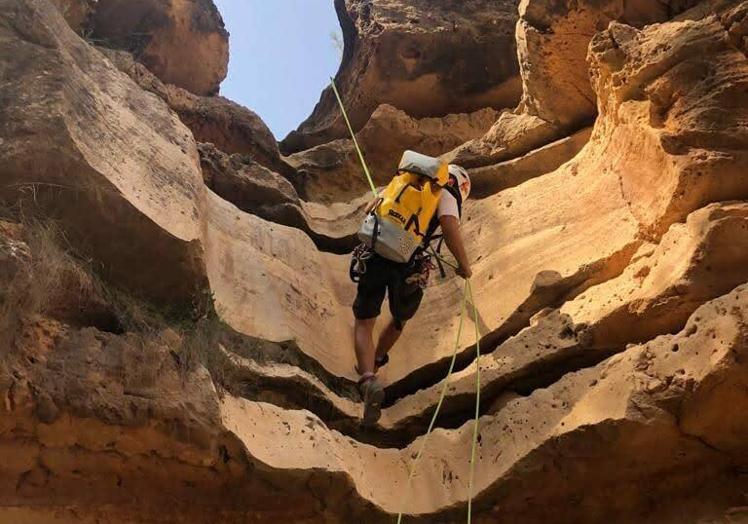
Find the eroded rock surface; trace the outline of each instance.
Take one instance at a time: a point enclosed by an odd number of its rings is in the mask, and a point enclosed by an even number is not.
[[[335,4],[342,26],[345,44],[343,59],[336,81],[356,131],[362,128],[379,105],[389,104],[416,118],[442,116],[451,113],[471,112],[487,107],[500,108],[513,106],[521,93],[515,54],[514,27],[517,17],[517,0],[459,2],[415,0],[336,0]],[[282,148],[285,154],[296,152],[348,136],[332,90],[327,88],[312,115],[283,141]]]
[[[90,25],[94,37],[113,47],[131,52],[165,83],[176,85],[198,95],[213,95],[218,93],[220,84],[227,75],[229,55],[228,33],[225,29],[221,15],[212,0],[149,0],[133,2],[129,0],[98,0]]]
[[[61,219],[65,225],[69,240],[94,257],[109,276],[139,292],[164,300],[186,300],[207,283],[200,236],[204,205],[204,191],[196,145],[188,130],[161,101],[146,93],[70,30],[60,13],[46,0],[3,0],[0,12],[0,44],[3,50],[0,68],[6,81],[0,86],[0,143],[2,198],[8,204],[23,201]]]
[[[222,151],[231,154],[250,155],[254,161],[293,180],[294,173],[290,166],[281,160],[278,146],[272,133],[262,119],[252,111],[240,105],[221,97],[205,97],[197,96],[179,87],[163,83],[145,67],[136,61],[130,53],[102,48],[102,52],[122,71],[128,74],[140,87],[161,97],[171,109],[178,113],[182,122],[190,128],[196,140],[213,144]]]
[[[344,246],[358,226],[367,187],[353,187],[355,158],[346,139],[320,145],[285,162],[262,122],[224,100],[200,97],[162,82],[123,52],[99,52],[77,37],[47,0],[0,0],[0,74],[9,81],[0,86],[0,142],[3,211],[26,225],[0,221],[0,520],[56,523],[391,522],[400,509],[418,522],[462,522],[465,518],[477,372],[482,378],[473,515],[474,522],[663,524],[732,523],[744,513],[748,460],[748,326],[748,139],[746,135],[748,1],[708,0],[670,22],[633,27],[677,14],[691,3],[522,2],[520,39],[527,48],[526,112],[502,112],[493,130],[513,136],[490,154],[508,161],[473,170],[477,197],[466,204],[462,230],[473,262],[476,318],[469,314],[449,382],[442,381],[457,333],[463,284],[453,276],[432,281],[425,302],[380,374],[388,395],[378,426],[362,429],[351,330],[353,293]],[[454,19],[456,33],[439,34],[448,41],[487,25],[501,7],[480,2],[430,5],[414,2],[347,3],[369,39],[348,47],[348,67],[363,53],[409,29],[399,42],[428,44]],[[381,184],[406,143],[417,142],[434,154],[483,133],[498,114],[492,109],[457,116],[412,118],[404,111],[383,105],[358,131]],[[57,218],[63,255],[80,274],[62,287],[48,286],[42,308],[13,307],[25,289],[41,290],[44,253],[30,231]],[[593,128],[537,149],[576,118],[589,95],[600,112]],[[587,38],[591,91],[580,98],[554,97],[583,78],[571,67]],[[113,292],[143,292],[163,301],[155,307],[129,296],[125,315]],[[411,94],[444,78],[392,77]],[[425,432],[445,384],[443,411],[426,443]],[[119,288],[82,301],[90,282]],[[409,492],[408,469],[423,443],[425,450]],[[214,308],[191,302],[196,286]],[[344,175],[331,184],[311,168]],[[544,92],[545,73],[559,82],[553,93]],[[113,321],[93,317],[97,299]],[[175,305],[182,314],[151,324]],[[481,338],[481,358],[475,359],[475,328]],[[414,72],[422,58],[407,54]]]
[[[212,144],[199,144],[203,174],[206,185],[218,195],[237,206],[242,211],[256,215],[268,221],[297,228],[307,233],[321,250],[342,253],[349,253],[357,245],[356,234],[360,226],[360,216],[368,200],[359,198],[347,204],[341,204],[329,209],[302,201],[294,187],[287,179],[252,160],[251,155],[229,155],[219,150]]]
[[[523,87],[522,100],[513,113],[504,115],[484,137],[472,141],[455,150],[451,156],[455,161],[464,165],[476,167],[504,161],[525,153],[577,130],[593,120],[597,111],[595,94],[591,85],[587,57],[590,41],[596,33],[605,29],[612,20],[636,27],[667,20],[697,3],[699,0],[646,1],[622,2],[618,0],[594,1],[575,1],[523,0],[519,7],[520,17],[517,24],[517,47]]]
[[[405,112],[388,105],[380,105],[357,135],[357,140],[362,149],[375,184],[385,186],[396,170],[404,150],[411,149],[432,156],[438,156],[469,140],[481,136],[492,124],[498,114],[495,110],[489,108],[467,114],[453,114],[438,118],[411,118]],[[309,200],[328,202],[343,201],[370,191],[352,140],[338,139],[290,156],[285,159],[298,170],[300,181]]]

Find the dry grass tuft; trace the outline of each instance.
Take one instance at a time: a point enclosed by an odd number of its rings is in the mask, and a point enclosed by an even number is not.
[[[231,380],[231,367],[220,346],[228,331],[213,308],[212,297],[203,292],[197,293],[194,305],[188,308],[174,309],[162,308],[108,283],[98,276],[93,262],[77,255],[66,240],[62,229],[53,222],[34,219],[18,220],[16,216],[9,219],[22,223],[23,238],[30,254],[28,266],[21,277],[14,279],[14,285],[0,292],[0,342],[2,348],[12,348],[25,323],[40,317],[50,317],[77,328],[90,327],[120,335],[126,335],[130,343],[135,343],[141,354],[138,358],[144,366],[149,360],[148,355],[156,347],[168,347],[185,379],[199,366],[205,366],[219,385]],[[8,215],[0,210],[0,219]]]

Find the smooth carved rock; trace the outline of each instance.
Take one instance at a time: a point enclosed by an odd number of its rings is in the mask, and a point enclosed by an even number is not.
[[[4,102],[0,107],[0,193],[7,204],[23,201],[61,219],[69,241],[98,262],[103,272],[121,285],[154,298],[172,302],[186,301],[207,283],[200,239],[205,190],[201,177],[196,145],[189,131],[161,101],[144,91],[71,31],[59,12],[46,0],[3,0],[0,4],[0,70],[5,81],[0,87],[0,95]]]
[[[380,105],[366,124],[356,135],[375,183],[379,186],[386,185],[396,170],[404,150],[409,149],[433,156],[438,156],[471,139],[481,136],[492,124],[499,113],[492,109],[485,109],[467,114],[454,114],[439,118],[412,119],[405,112],[388,105]],[[305,192],[310,200],[325,202],[345,201],[370,191],[352,141],[348,139],[339,139],[290,156],[285,159],[298,170]]]
[[[213,95],[218,93],[220,84],[227,75],[229,55],[229,37],[220,14],[212,0],[150,0],[135,2],[128,0],[98,0],[95,13],[90,24],[94,38],[102,40],[111,46],[131,52],[157,76],[166,83],[176,85],[198,95]]]
[[[514,42],[514,26],[517,19],[517,0],[459,2],[416,0],[335,0],[345,42],[343,61],[336,80],[356,131],[362,128],[379,105],[389,104],[416,118],[439,116],[451,113],[471,112],[487,107],[500,108],[513,106],[518,99],[520,90]],[[320,101],[311,116],[282,142],[283,153],[289,154],[348,136],[332,90],[328,88],[323,93]]]
[[[472,195],[476,198],[482,198],[519,185],[529,180],[554,171],[575,157],[589,141],[593,128],[586,128],[571,136],[563,138],[511,160],[479,168],[471,169]]]
[[[622,351],[627,345],[644,342],[657,336],[682,330],[688,319],[700,305],[723,295],[748,280],[748,204],[713,204],[691,214],[685,224],[675,223],[657,245],[644,244],[621,275],[589,289],[550,314],[539,315],[520,333],[481,358],[480,363],[483,398],[489,401],[506,390],[521,391],[552,376],[605,358],[613,351]],[[428,423],[428,414],[438,400],[443,383],[439,383],[405,398],[384,411],[381,423],[382,429],[407,431],[413,425],[423,426]],[[443,406],[443,416],[448,419],[466,411],[474,400],[476,363],[452,376]],[[552,285],[557,277],[553,275],[540,275],[541,279]]]
[[[567,302],[561,309],[562,313],[569,315],[575,324],[586,324],[591,337],[590,344],[602,348],[618,347],[647,340],[659,334],[672,332],[682,328],[688,318],[699,305],[723,294],[737,285],[748,281],[748,206],[744,203],[729,204],[713,204],[691,214],[685,222],[674,224],[662,238],[658,245],[644,245],[621,276],[589,289],[575,300]]]
[[[130,53],[102,48],[102,52],[122,71],[128,74],[140,87],[161,97],[172,109],[178,113],[183,123],[189,127],[197,141],[211,143],[226,153],[250,155],[254,161],[294,181],[294,170],[281,159],[275,137],[259,116],[249,109],[222,97],[204,97],[198,96],[176,86],[165,84],[141,64],[136,61]]]
[[[355,236],[360,226],[360,219],[364,205],[369,201],[359,199],[347,205],[339,204],[337,209],[326,209],[320,212],[314,204],[308,204],[300,199],[292,184],[285,178],[253,161],[250,155],[228,155],[219,150],[212,144],[199,144],[203,174],[206,185],[218,195],[237,206],[241,210],[258,216],[266,220],[300,229],[311,237],[319,249],[341,253],[349,253],[358,242]]]
[[[567,374],[549,388],[536,390],[529,396],[507,401],[495,414],[481,417],[474,503],[485,522],[507,517],[523,522],[597,522],[614,514],[619,518],[636,515],[652,491],[669,500],[702,490],[705,477],[725,488],[732,482],[729,470],[745,462],[748,427],[740,413],[748,407],[745,324],[748,313],[748,290],[743,287],[698,309],[682,332],[633,347],[593,368]],[[347,512],[361,511],[359,504],[374,503],[368,519],[405,509],[408,514],[446,520],[459,518],[455,508],[465,508],[472,423],[455,430],[440,430],[431,436],[412,486],[413,493],[430,493],[428,497],[405,497],[409,465],[420,446],[420,439],[403,450],[375,448],[350,441],[301,411],[286,411],[273,406],[228,398],[222,403],[223,423],[243,441],[247,455],[280,474],[298,474],[299,470],[326,471],[331,485],[344,478],[354,490]],[[289,453],[277,443],[297,436],[295,453]],[[388,482],[373,481],[385,470]],[[664,482],[662,478],[679,479],[678,486]],[[578,496],[580,504],[564,503]]]
[[[241,522],[241,516],[272,520],[280,515],[292,522],[324,518],[331,522],[384,522],[401,509],[429,520],[458,521],[465,509],[472,424],[432,434],[412,486],[413,493],[430,493],[419,497],[406,497],[408,469],[421,439],[404,449],[380,449],[353,441],[329,430],[320,419],[302,411],[289,411],[270,404],[218,395],[203,369],[181,376],[168,348],[169,336],[146,343],[89,329],[77,331],[49,322],[35,325],[8,365],[12,373],[0,380],[1,394],[14,402],[0,404],[1,467],[0,495],[14,507],[25,507],[29,500],[45,501],[48,509],[76,504],[76,518],[89,515],[162,521],[164,502],[179,496],[193,512],[174,511],[182,520],[203,524],[211,521],[204,508],[209,507],[226,522]],[[748,427],[742,414],[748,408],[745,329],[748,316],[748,291],[744,286],[698,309],[681,332],[635,346],[595,367],[568,374],[548,388],[536,390],[526,397],[505,399],[492,414],[481,417],[476,471],[474,516],[479,523],[508,518],[530,523],[547,521],[593,523],[609,517],[633,522],[643,512],[656,518],[672,504],[698,518],[716,509],[702,504],[707,499],[723,511],[739,498],[744,482],[729,472],[746,466]],[[337,501],[332,511],[312,503],[315,496]],[[277,498],[295,501],[289,509],[278,504]],[[137,511],[132,510],[132,496],[140,498]],[[704,488],[707,484],[722,494],[721,498]],[[695,497],[702,505],[690,507]]]

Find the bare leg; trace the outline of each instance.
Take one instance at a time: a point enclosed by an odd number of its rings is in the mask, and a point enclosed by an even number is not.
[[[376,321],[376,317],[375,319],[360,320],[356,319],[354,325],[354,333],[355,349],[358,366],[357,367],[359,374],[363,375],[367,373],[374,373],[375,352],[375,348],[373,340],[373,332]]]
[[[391,349],[398,340],[402,333],[402,329],[399,330],[393,318],[389,322],[381,334],[376,348],[376,358],[380,359],[389,353]],[[404,322],[401,324],[404,329],[405,324]]]

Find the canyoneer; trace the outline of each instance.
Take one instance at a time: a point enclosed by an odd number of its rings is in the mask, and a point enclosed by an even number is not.
[[[463,278],[470,278],[472,273],[460,231],[461,206],[469,196],[471,185],[467,172],[459,166],[445,164],[436,159],[407,150],[402,158],[398,171],[389,184],[366,208],[366,217],[359,234],[362,243],[354,252],[351,267],[351,277],[358,286],[353,308],[355,319],[354,334],[359,386],[364,403],[363,424],[368,426],[376,423],[381,415],[381,405],[384,399],[384,390],[375,373],[389,362],[388,354],[401,335],[406,324],[416,313],[421,303],[430,272],[435,268],[432,259],[438,250],[432,246],[432,242],[444,242],[457,261],[456,273]],[[386,294],[392,318],[384,328],[375,345],[373,333]]]

